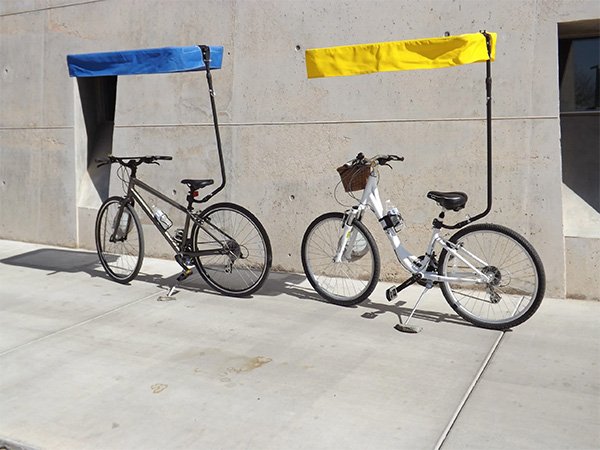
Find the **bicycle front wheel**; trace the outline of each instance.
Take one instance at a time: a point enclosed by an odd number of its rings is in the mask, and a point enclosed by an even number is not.
[[[95,228],[95,236],[97,252],[101,263],[109,277],[115,281],[125,284],[134,279],[140,271],[144,255],[144,243],[142,227],[135,211],[129,204],[123,205],[124,197],[111,197],[104,202],[98,212]],[[123,210],[119,220],[119,214],[122,204]]]
[[[380,263],[378,248],[371,234],[365,226],[359,221],[354,221],[349,237],[340,262],[335,262],[335,257],[342,234],[344,225],[344,214],[340,212],[331,212],[322,215],[313,221],[306,230],[302,243],[301,254],[303,267],[308,280],[313,287],[323,298],[332,303],[344,306],[351,306],[362,302],[372,293],[379,279]]]
[[[528,241],[513,230],[503,226],[492,224],[478,224],[464,228],[451,237],[449,241],[453,247],[456,254],[443,250],[439,259],[438,273],[443,276],[455,278],[455,280],[441,283],[443,295],[450,305],[461,317],[479,327],[501,330],[519,325],[531,317],[539,307],[543,298],[545,289],[545,275],[542,263],[537,253]]]
[[[192,230],[193,250],[197,252],[205,251],[208,255],[195,258],[194,262],[200,274],[208,284],[218,291],[224,294],[237,297],[250,295],[258,290],[266,280],[272,263],[272,252],[269,238],[263,226],[254,215],[239,205],[228,203],[213,204],[201,213],[201,225],[195,224]]]

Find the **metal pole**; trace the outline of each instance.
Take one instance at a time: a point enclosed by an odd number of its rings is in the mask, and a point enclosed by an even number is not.
[[[207,201],[224,188],[226,181],[226,176],[222,148],[219,126],[218,122],[215,98],[213,87],[211,71],[210,70],[210,47],[205,45],[198,46],[201,50],[206,70],[206,75],[209,91],[213,121],[220,165],[222,181],[221,185],[212,192],[199,201],[203,202]]]
[[[489,58],[486,62],[486,82],[487,122],[487,198],[488,205],[486,211],[482,214],[485,215],[491,211],[492,203],[492,126],[492,89],[491,66],[491,36],[484,31],[483,33],[486,39],[486,41]]]
[[[454,225],[447,225],[443,224],[442,227],[448,229],[458,229],[485,216],[491,211],[492,205],[492,118],[492,88],[491,65],[491,50],[492,44],[490,35],[484,31],[480,32],[485,36],[487,49],[489,58],[486,62],[486,123],[487,145],[487,207],[483,212],[458,223]]]

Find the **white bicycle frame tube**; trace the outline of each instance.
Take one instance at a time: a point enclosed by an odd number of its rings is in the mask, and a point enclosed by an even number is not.
[[[420,260],[403,246],[394,227],[390,227],[384,230],[393,248],[397,258],[401,265],[412,274],[420,273],[423,280],[428,280],[436,282],[468,282],[476,284],[488,283],[489,278],[461,255],[444,239],[440,235],[440,229],[433,227],[432,236],[424,258]],[[376,170],[372,170],[358,205],[354,206],[347,215],[339,241],[334,261],[338,263],[349,256],[345,254],[351,251],[356,235],[353,231],[352,222],[357,217],[361,217],[365,209],[369,208],[380,221],[386,214],[379,193],[377,184],[378,178]],[[479,277],[449,277],[439,275],[435,272],[427,271],[433,250],[437,243],[449,253],[460,260],[476,273]],[[485,266],[486,262],[464,249],[460,249],[472,259]]]
[[[386,213],[382,204],[377,185],[378,179],[376,171],[373,169],[369,177],[361,199],[360,204],[364,208],[369,207],[375,215],[378,221],[382,219]],[[388,227],[385,231],[388,238],[393,248],[397,258],[403,267],[412,273],[419,271],[413,264],[418,259],[404,247],[403,247],[394,227]]]

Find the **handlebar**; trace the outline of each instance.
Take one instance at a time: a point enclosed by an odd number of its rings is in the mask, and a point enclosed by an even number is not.
[[[373,167],[377,165],[389,165],[388,163],[393,161],[397,161],[401,162],[404,161],[404,157],[402,157],[395,155],[377,155],[371,158],[364,157],[364,153],[360,152],[355,159],[351,160],[350,163],[352,165],[358,165],[356,164],[367,165]]]
[[[101,158],[95,160],[99,167],[109,164],[118,163],[126,167],[133,168],[145,163],[148,164],[160,164],[155,161],[162,160],[173,160],[172,156],[152,155],[132,157],[117,157],[109,154],[107,158]]]

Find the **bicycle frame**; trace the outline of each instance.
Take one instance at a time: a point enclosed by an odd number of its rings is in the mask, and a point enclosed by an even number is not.
[[[401,265],[413,275],[419,275],[422,280],[434,282],[466,282],[476,284],[484,284],[489,281],[489,277],[463,257],[456,249],[461,248],[468,256],[485,266],[489,265],[473,254],[446,240],[440,236],[441,222],[437,221],[439,225],[433,225],[431,238],[424,257],[420,259],[408,251],[402,244],[394,227],[386,227],[382,225],[387,236]],[[334,261],[339,263],[353,247],[356,233],[352,233],[353,228],[352,224],[354,220],[361,220],[365,210],[369,208],[381,223],[385,216],[385,212],[380,197],[377,184],[378,175],[376,170],[372,169],[359,203],[346,212],[344,224]],[[438,245],[465,264],[477,274],[477,278],[470,278],[442,276],[433,271],[427,270],[432,259],[435,245]]]
[[[228,234],[206,220],[203,220],[199,213],[193,213],[191,206],[187,208],[181,204],[173,200],[147,184],[133,176],[131,176],[128,184],[128,188],[122,204],[118,211],[115,223],[120,223],[125,205],[137,203],[168,243],[173,249],[177,255],[193,258],[203,256],[228,254],[229,252],[218,237],[207,228],[206,223],[219,233],[229,239],[233,239]],[[154,216],[151,208],[136,188],[147,192],[159,198],[185,214],[185,221],[181,243],[176,242],[173,238],[162,226]],[[190,222],[193,222],[205,231],[214,241],[220,245],[220,248],[212,250],[192,251],[188,248],[190,239]],[[116,240],[117,226],[110,237],[111,241]]]

